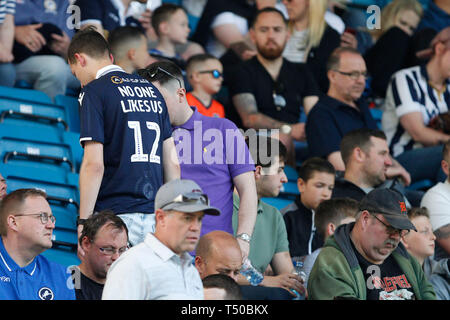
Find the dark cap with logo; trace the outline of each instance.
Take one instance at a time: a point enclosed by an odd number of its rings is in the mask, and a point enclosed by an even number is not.
[[[366,210],[373,214],[382,214],[390,225],[396,229],[407,230],[411,229],[417,231],[413,224],[408,218],[406,205],[402,194],[396,190],[384,188],[379,188],[371,191],[362,199],[359,205],[359,210],[362,211]]]
[[[155,200],[155,211],[158,209],[180,211],[178,212],[192,213],[202,211],[206,214],[211,215],[220,215],[220,210],[209,205],[209,201],[207,196],[202,190],[198,184],[191,180],[185,179],[175,179],[161,186],[156,195]]]

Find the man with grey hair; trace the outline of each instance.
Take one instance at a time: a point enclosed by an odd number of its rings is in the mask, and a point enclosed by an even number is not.
[[[126,252],[112,265],[108,273],[102,297],[103,300],[154,300],[167,299],[187,300],[204,298],[203,288],[200,276],[192,262],[192,258],[188,252],[193,251],[199,241],[203,215],[219,215],[221,211],[209,205],[208,197],[193,180],[177,179],[165,184],[158,190],[155,200],[155,214],[156,224],[154,233],[148,233],[144,241]]]
[[[308,283],[309,298],[313,300],[334,299],[389,300],[435,300],[436,296],[431,285],[426,279],[419,263],[410,256],[400,241],[401,237],[416,229],[407,216],[407,210],[401,194],[395,190],[385,189],[375,189],[369,193],[360,201],[356,222],[339,226],[332,237],[328,238],[315,263],[311,272]]]

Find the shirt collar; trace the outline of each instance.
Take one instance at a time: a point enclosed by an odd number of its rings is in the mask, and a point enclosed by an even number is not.
[[[116,65],[112,64],[107,66],[106,66],[98,70],[96,74],[96,79],[97,79],[106,74],[110,72],[116,71],[125,72],[122,68]]]
[[[184,129],[189,130],[193,130],[194,129],[195,121],[201,121],[200,117],[201,117],[200,113],[198,112],[197,108],[193,107],[190,108],[193,110],[193,113],[189,119],[183,124],[178,126],[174,126],[173,129],[183,128]]]
[[[36,268],[36,257],[33,261],[23,268],[20,267],[10,256],[6,250],[3,243],[2,237],[0,237],[0,264],[4,265],[6,269],[10,272],[13,272],[21,269],[23,270],[31,276],[33,276],[35,272]]]
[[[171,259],[177,259],[181,260],[182,264],[186,265],[190,264],[192,260],[191,256],[187,252],[183,252],[180,256],[178,255],[165,245],[151,233],[148,233],[145,239],[145,242],[147,246],[151,247],[156,254],[165,262],[166,262]]]

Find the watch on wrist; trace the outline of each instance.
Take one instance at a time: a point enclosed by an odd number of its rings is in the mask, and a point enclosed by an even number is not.
[[[280,128],[280,130],[282,133],[287,135],[291,133],[292,129],[292,127],[291,126],[287,124],[283,124]]]
[[[249,243],[250,245],[251,237],[251,236],[246,233],[241,233],[237,235],[236,238],[239,239],[243,240],[244,241]]]

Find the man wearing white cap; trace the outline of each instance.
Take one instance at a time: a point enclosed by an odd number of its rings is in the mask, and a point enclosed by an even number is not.
[[[190,299],[203,299],[203,288],[200,276],[192,263],[192,258],[188,252],[193,251],[198,243],[202,222],[204,214],[217,215],[221,214],[219,210],[210,206],[208,198],[194,181],[176,179],[165,184],[158,190],[155,200],[155,212],[156,224],[154,233],[148,233],[144,241],[123,254],[109,269],[102,297],[103,300],[144,300],[175,299],[179,300]]]

